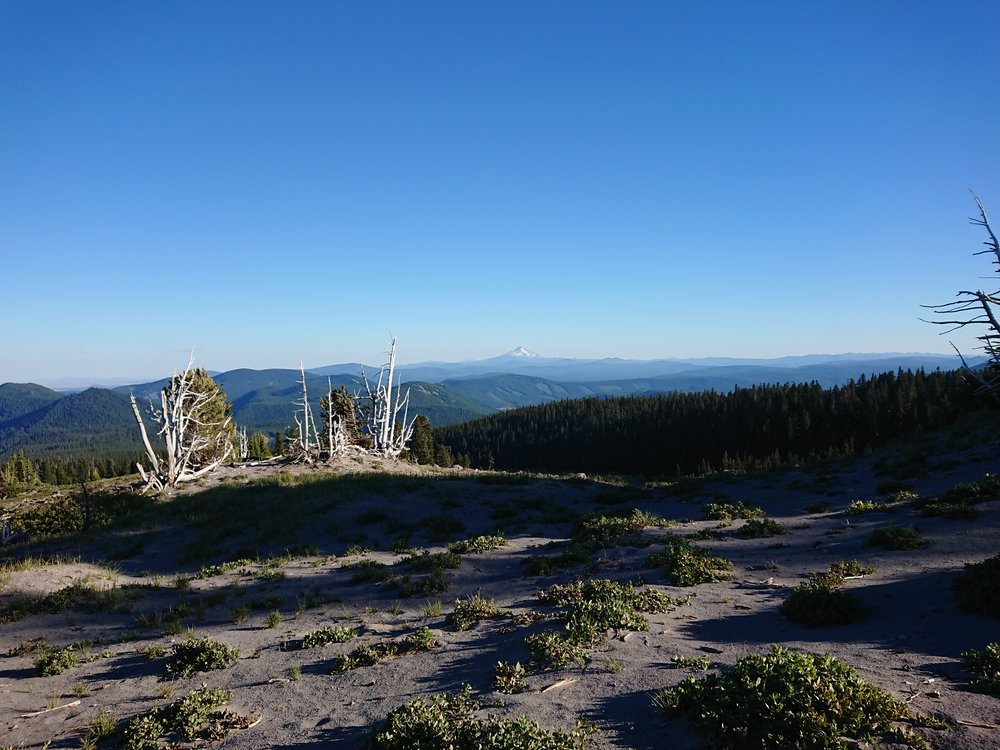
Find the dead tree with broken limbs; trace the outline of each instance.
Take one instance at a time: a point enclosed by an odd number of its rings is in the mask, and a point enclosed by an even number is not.
[[[938,314],[948,318],[926,321],[939,325],[951,326],[944,334],[972,326],[984,331],[975,338],[980,342],[978,348],[987,355],[986,367],[979,369],[971,368],[959,349],[952,343],[961,360],[966,373],[978,386],[977,393],[990,396],[1000,402],[1000,317],[997,312],[1000,307],[1000,289],[990,292],[979,289],[974,291],[966,290],[959,291],[955,301],[939,305],[924,305]],[[970,223],[984,228],[988,237],[983,243],[985,248],[974,255],[991,255],[994,272],[1000,274],[1000,242],[992,228],[982,201],[973,193],[979,216],[970,218]]]
[[[377,382],[373,388],[362,366],[361,375],[368,403],[366,428],[372,442],[371,452],[396,459],[404,451],[413,431],[413,420],[408,417],[409,399],[409,389],[404,395],[401,391],[401,384],[395,372],[396,340],[392,337],[389,352],[389,361],[380,368]]]
[[[150,402],[150,415],[159,428],[156,434],[163,442],[164,449],[160,454],[154,449],[134,394],[130,394],[131,405],[138,424],[149,467],[136,463],[144,484],[143,491],[160,491],[205,476],[227,460],[234,452],[235,429],[229,412],[230,408],[221,389],[204,370],[195,370],[190,362],[182,374],[174,376],[161,391],[159,407]]]

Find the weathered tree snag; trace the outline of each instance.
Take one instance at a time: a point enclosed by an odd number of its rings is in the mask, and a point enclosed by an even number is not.
[[[394,458],[399,456],[405,449],[413,431],[413,420],[408,419],[409,390],[405,395],[401,394],[401,384],[397,382],[393,393],[395,370],[395,356],[396,340],[392,337],[388,363],[380,368],[378,380],[374,390],[368,380],[363,367],[361,374],[370,404],[367,417],[367,429],[372,441],[372,452]],[[403,419],[397,423],[401,411]]]
[[[985,368],[978,370],[971,369],[958,347],[951,343],[960,358],[968,376],[979,385],[977,392],[1000,400],[1000,324],[996,312],[996,306],[1000,306],[1000,290],[991,292],[963,290],[958,292],[956,301],[940,305],[927,305],[923,307],[933,310],[936,314],[950,316],[945,320],[926,321],[939,325],[951,326],[944,334],[969,326],[985,326],[985,331],[975,338],[981,343],[978,348],[987,354],[988,361]],[[973,193],[980,217],[971,217],[970,222],[985,229],[989,238],[983,242],[986,248],[973,254],[978,255],[988,254],[993,256],[992,264],[997,267],[995,271],[1000,274],[1000,242],[991,226],[982,201]]]
[[[210,379],[204,372],[201,379],[190,361],[182,375],[175,375],[161,391],[159,409],[150,405],[151,417],[160,427],[158,434],[164,441],[165,453],[163,458],[153,449],[134,395],[130,393],[130,400],[150,466],[148,470],[140,463],[136,466],[145,484],[144,491],[157,491],[202,477],[221,465],[233,452],[232,419],[226,414],[220,421],[206,421],[201,416],[209,402],[220,397],[220,390],[197,385],[199,380]]]
[[[299,407],[293,416],[298,428],[298,437],[289,448],[292,454],[292,460],[308,463],[312,463],[314,459],[314,449],[318,454],[319,448],[319,437],[309,403],[304,365],[300,359],[301,386],[302,392],[301,400],[294,403]],[[301,422],[299,418],[300,412],[302,416]]]

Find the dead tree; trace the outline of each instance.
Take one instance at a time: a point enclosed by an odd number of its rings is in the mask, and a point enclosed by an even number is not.
[[[957,293],[958,300],[945,304],[924,306],[939,315],[948,316],[944,321],[938,319],[927,321],[938,325],[952,326],[944,334],[971,326],[982,327],[983,332],[975,338],[980,342],[978,348],[987,355],[986,367],[976,370],[970,367],[959,349],[952,343],[961,360],[967,375],[978,385],[977,393],[1000,400],[1000,323],[996,309],[1000,304],[1000,290],[985,292],[981,290],[964,290]],[[991,226],[982,201],[973,193],[980,217],[970,217],[970,223],[984,228],[988,237],[984,242],[985,248],[974,255],[991,255],[995,273],[1000,273],[1000,243]]]
[[[393,393],[395,372],[395,356],[396,340],[391,339],[388,363],[381,367],[376,385],[373,390],[362,366],[361,375],[369,403],[366,426],[372,442],[372,452],[394,458],[398,457],[405,449],[413,430],[413,420],[408,419],[409,389],[405,394],[401,394],[401,384],[397,382]],[[401,422],[399,417],[402,411]]]
[[[345,452],[350,448],[355,447],[342,417],[337,411],[335,393],[332,387],[332,379],[328,378],[328,392],[325,399],[321,399],[321,410],[325,425],[325,446],[328,461]]]
[[[159,409],[150,402],[150,410],[153,421],[159,425],[158,436],[163,440],[165,451],[162,457],[153,448],[134,394],[130,394],[131,406],[137,421],[150,466],[147,468],[137,462],[137,468],[145,484],[143,491],[158,491],[200,478],[220,466],[233,452],[233,430],[231,417],[223,409],[224,417],[220,420],[208,421],[205,415],[210,412],[209,406],[215,399],[224,398],[218,388],[205,387],[205,380],[212,381],[206,372],[201,378],[190,362],[182,375],[175,375],[161,391]]]
[[[293,416],[298,428],[298,436],[291,447],[293,452],[293,460],[301,461],[307,463],[312,463],[314,456],[314,449],[318,454],[319,448],[319,437],[308,399],[306,377],[303,364],[300,359],[301,386],[302,394],[301,400],[294,403],[299,407]],[[300,412],[302,416],[301,422],[299,418]]]

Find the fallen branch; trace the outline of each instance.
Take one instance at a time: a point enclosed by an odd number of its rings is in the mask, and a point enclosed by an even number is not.
[[[81,700],[77,699],[77,700],[61,705],[21,715],[20,718],[30,718],[45,714],[54,711],[80,705]]]

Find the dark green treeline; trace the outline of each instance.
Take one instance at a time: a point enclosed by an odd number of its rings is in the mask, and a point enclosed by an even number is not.
[[[867,377],[827,390],[815,383],[754,386],[721,393],[714,391],[645,396],[569,400],[522,408],[435,430],[435,438],[477,468],[555,472],[619,473],[649,475],[683,475],[723,469],[752,470],[771,468],[787,461],[852,454],[873,449],[898,436],[947,424],[960,414],[978,405],[961,371],[924,373],[901,370]]]

